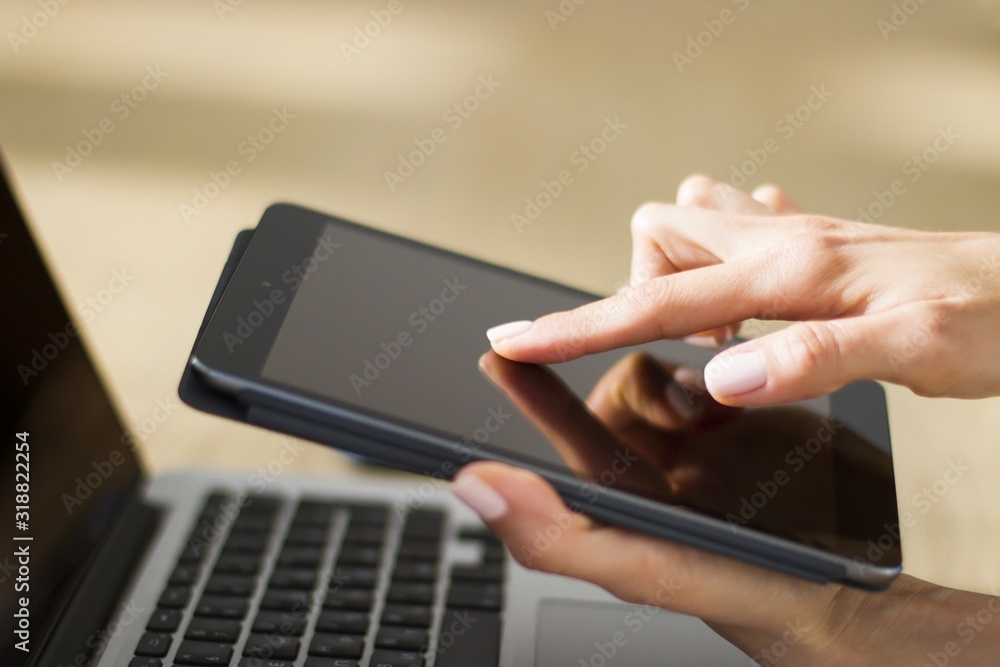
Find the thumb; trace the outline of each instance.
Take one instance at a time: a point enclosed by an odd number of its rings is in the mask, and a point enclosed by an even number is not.
[[[830,393],[851,382],[862,380],[880,380],[913,386],[917,380],[909,375],[922,373],[921,364],[899,364],[899,357],[919,320],[911,304],[880,313],[822,321],[799,322],[779,331],[728,349],[715,357],[704,369],[706,388],[716,400],[727,405],[738,406],[768,405],[802,400]]]
[[[824,608],[825,593],[822,587],[704,551],[598,523],[568,507],[550,485],[535,473],[492,462],[476,462],[466,466],[457,474],[452,488],[455,494],[482,517],[524,567],[582,579],[602,587],[625,601],[662,607],[700,617],[709,622],[730,626],[783,628],[791,609],[804,613],[808,607]]]

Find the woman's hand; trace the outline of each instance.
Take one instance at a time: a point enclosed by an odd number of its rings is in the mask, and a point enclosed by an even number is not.
[[[871,593],[838,585],[818,585],[693,548],[605,525],[570,510],[546,481],[531,472],[499,464],[479,462],[463,467],[453,486],[455,493],[481,515],[521,564],[534,569],[594,582],[626,602],[661,607],[697,616],[764,667],[838,665],[891,667],[946,664],[950,667],[1000,665],[1000,598],[947,589],[901,575],[886,592]]]
[[[1000,394],[1000,352],[995,333],[1000,326],[1000,235],[985,233],[927,233],[839,220],[799,212],[784,193],[772,187],[757,191],[757,200],[723,183],[695,175],[680,186],[676,204],[647,204],[633,216],[632,284],[615,295],[574,310],[495,327],[488,332],[495,352],[514,360],[539,363],[561,362],[592,353],[660,339],[692,336],[719,341],[733,334],[744,320],[753,318],[801,321],[782,330],[723,351],[706,368],[707,388],[720,403],[744,406],[786,402],[828,393],[856,379],[877,379],[908,386],[920,395],[974,398]]]
[[[990,600],[942,589],[904,577],[885,594],[870,594],[834,585],[821,586],[680,545],[597,523],[576,512],[592,498],[585,492],[570,509],[541,477],[496,463],[478,463],[465,467],[456,480],[455,491],[491,525],[520,563],[536,569],[581,578],[599,584],[626,601],[660,606],[698,616],[766,667],[785,659],[787,664],[911,664],[938,643],[945,644],[954,619],[942,623],[929,612],[935,598],[954,605],[954,615],[987,606]],[[723,407],[700,391],[698,372],[635,353],[623,357],[599,380],[585,403],[547,367],[510,361],[490,351],[480,359],[480,369],[550,441],[572,471],[589,484],[628,488],[646,496],[738,518],[739,495],[753,493],[757,479],[771,479],[797,444],[816,434],[820,418],[805,409],[788,407],[746,410]],[[854,538],[861,546],[889,520],[877,508],[894,507],[894,500],[877,496],[894,488],[884,480],[892,471],[883,452],[847,430],[833,434],[807,467],[789,473],[787,483],[751,519],[758,528],[773,524],[817,543],[843,544]],[[853,495],[858,497],[857,516],[847,521],[857,530],[857,538],[843,535],[833,527],[845,518],[828,514],[833,471],[852,468]],[[870,647],[873,619],[883,616],[877,651]],[[920,628],[924,643],[914,643],[901,629]],[[676,401],[679,389],[694,401]]]
[[[647,204],[634,217],[633,285],[614,296],[572,311],[494,328],[489,335],[496,353],[514,360],[548,363],[662,338],[697,336],[699,340],[722,343],[748,318],[804,321],[724,351],[706,369],[707,388],[718,401],[735,406],[771,404],[824,394],[856,379],[875,378],[907,385],[920,394],[974,397],[1000,394],[1000,351],[993,332],[1000,323],[1000,235],[920,233],[804,215],[777,188],[758,189],[753,197],[704,177],[693,177],[680,186],[677,205]],[[549,484],[535,474],[496,463],[466,465],[456,478],[454,492],[485,520],[524,566],[594,582],[627,602],[655,605],[700,617],[762,665],[1000,665],[1000,598],[947,589],[902,575],[883,593],[871,593],[838,585],[818,585],[701,550],[604,525],[569,509]],[[637,413],[662,427],[691,416],[599,388],[587,402],[614,434],[627,439],[641,436],[633,422]]]

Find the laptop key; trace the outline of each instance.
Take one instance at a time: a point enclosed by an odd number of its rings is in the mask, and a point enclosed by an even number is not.
[[[206,542],[199,540],[193,540],[188,542],[178,559],[182,563],[199,563],[210,547]]]
[[[432,617],[430,608],[423,606],[392,604],[387,604],[382,612],[381,625],[392,625],[416,627],[429,627]]]
[[[238,667],[294,667],[294,662],[290,661],[274,659],[268,659],[256,657],[245,657],[240,660]]]
[[[424,667],[425,664],[423,656],[419,653],[413,652],[404,652],[386,649],[376,649],[373,654],[371,664],[372,667]],[[485,667],[486,663],[469,662],[462,667]]]
[[[247,607],[247,601],[243,599],[233,597],[205,595],[201,598],[195,610],[195,616],[201,616],[234,619],[241,619],[246,615]]]
[[[479,667],[496,667],[499,663],[501,624],[499,615],[493,612],[463,609],[450,609],[443,618],[434,667],[466,667],[473,664]]]
[[[255,575],[260,567],[260,558],[258,555],[223,553],[219,558],[214,569],[213,574]]]
[[[460,529],[458,535],[459,539],[466,540],[477,540],[491,542],[498,541],[494,533],[489,529],[485,527],[467,527]]]
[[[270,588],[290,589],[307,590],[311,591],[315,587],[316,581],[316,572],[311,569],[276,569],[272,575],[269,584]]]
[[[400,546],[398,551],[397,558],[400,561],[408,560],[415,561],[425,561],[434,562],[438,560],[440,552],[440,548],[437,543],[419,542],[403,542]]]
[[[176,567],[170,577],[169,584],[177,586],[181,586],[193,584],[197,578],[199,570],[197,566],[181,564]]]
[[[324,608],[359,611],[368,611],[372,605],[372,591],[361,589],[344,589],[342,590],[331,590],[328,594],[324,602]]]
[[[181,617],[181,612],[176,609],[171,609],[157,608],[153,613],[146,627],[149,631],[172,633],[178,628]]]
[[[285,544],[290,545],[317,546],[324,546],[328,537],[328,530],[324,527],[293,527],[289,530],[285,540]]]
[[[387,626],[379,628],[375,641],[375,647],[382,648],[409,651],[416,651],[423,652],[427,650],[428,642],[428,631],[419,628]]]
[[[267,532],[271,529],[273,522],[273,516],[264,514],[255,514],[245,515],[241,514],[233,523],[233,531],[237,531],[241,532],[246,530]]]
[[[213,575],[206,584],[204,592],[215,595],[225,595],[232,596],[249,597],[252,593],[255,587],[255,581],[253,577],[225,575]]]
[[[190,640],[185,640],[181,644],[174,659],[175,664],[205,666],[226,665],[230,663],[233,653],[233,646],[225,643],[214,643]]]
[[[304,663],[304,667],[360,667],[360,663],[356,660],[347,658],[334,658],[312,657],[308,657]]]
[[[504,570],[502,565],[494,563],[479,566],[459,565],[454,566],[451,571],[451,579],[454,581],[469,581],[499,583],[504,579]]]
[[[139,657],[135,657],[129,662],[128,667],[162,667],[163,665],[162,660],[150,657]]]
[[[262,513],[273,514],[278,510],[283,501],[282,497],[276,496],[258,495],[260,496],[247,496],[241,511],[241,515]]]
[[[439,540],[443,533],[445,522],[445,513],[438,510],[415,510],[409,514],[403,529],[403,539],[416,538],[430,540]]]
[[[502,605],[502,589],[495,584],[484,584],[468,582],[458,582],[452,584],[447,597],[447,607],[489,610],[498,611]]]
[[[300,641],[295,638],[283,635],[261,634],[251,634],[248,638],[243,651],[243,656],[266,658],[273,658],[281,660],[295,660],[300,648]]]
[[[483,561],[486,563],[500,563],[504,561],[507,555],[506,547],[501,543],[496,544],[486,543],[485,542],[483,552]]]
[[[381,550],[376,548],[366,547],[344,547],[338,556],[337,563],[338,566],[368,566],[373,567],[378,565],[381,559]]]
[[[160,658],[165,657],[170,647],[172,640],[172,636],[164,633],[149,632],[145,632],[140,640],[134,654],[141,656]]]
[[[158,603],[158,607],[181,609],[186,607],[190,600],[191,592],[189,588],[185,586],[169,586],[162,593]]]
[[[311,606],[310,592],[306,591],[275,589],[268,589],[264,594],[260,604],[261,609],[284,611],[303,611],[308,610]]]
[[[242,625],[238,620],[195,617],[190,621],[185,634],[185,639],[218,642],[233,643],[237,641],[242,630]]]
[[[293,517],[293,525],[305,525],[324,526],[328,525],[331,521],[336,508],[334,504],[323,501],[301,501]]]
[[[229,495],[226,491],[216,490],[208,494],[205,503],[205,511],[212,509],[216,509],[225,502],[229,500]]]
[[[223,502],[215,505],[206,506],[200,515],[198,521],[198,526],[209,524],[216,524],[221,527],[227,525],[238,512],[238,506],[234,501],[227,500]]]
[[[316,625],[316,632],[321,633],[346,634],[363,635],[367,633],[369,622],[369,616],[364,613],[355,611],[323,610],[318,617]]]
[[[300,568],[314,568],[318,566],[322,559],[323,553],[321,549],[314,547],[291,546],[283,548],[278,557],[278,565],[283,567]]]
[[[374,525],[381,526],[387,523],[389,515],[389,511],[388,507],[380,505],[354,504],[349,504],[345,506],[351,512],[351,525]]]
[[[384,526],[357,525],[351,524],[345,533],[344,538],[344,544],[352,546],[380,546],[384,540],[385,530]]]
[[[258,531],[244,530],[239,533],[232,533],[227,539],[223,546],[223,553],[260,553],[266,549],[271,534],[267,531]]]
[[[256,633],[274,634],[292,636],[300,636],[304,633],[308,618],[308,612],[304,611],[300,613],[262,610],[258,613],[254,621],[252,631]]]
[[[356,588],[369,589],[374,588],[378,580],[378,571],[372,568],[347,566],[349,567],[337,567],[330,579],[330,584],[331,588]]]
[[[438,575],[438,568],[436,564],[425,562],[401,562],[396,567],[393,574],[393,581],[432,582],[436,580]]]
[[[389,589],[386,599],[393,602],[411,603],[421,605],[429,605],[434,601],[435,589],[434,585],[425,583],[401,582],[393,582]]]
[[[355,635],[339,634],[318,633],[314,636],[308,652],[310,656],[329,657],[339,657],[359,659],[364,651],[364,637]]]

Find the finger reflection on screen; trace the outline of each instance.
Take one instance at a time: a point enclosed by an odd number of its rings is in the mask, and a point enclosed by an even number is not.
[[[896,513],[890,456],[843,424],[798,404],[749,409],[730,408],[715,402],[705,390],[700,371],[664,361],[643,352],[624,353],[595,384],[584,403],[553,370],[546,367],[510,361],[490,351],[480,358],[480,369],[549,440],[572,472],[589,482],[713,516],[736,526],[748,526],[826,548],[851,542],[855,551],[864,545],[862,537],[878,533],[880,520]]]
[[[617,438],[590,412],[585,404],[549,369],[542,366],[511,361],[490,350],[479,359],[480,369],[549,440],[574,472],[588,481],[605,486],[623,485],[642,494],[669,501],[672,495],[668,482],[652,463]]]

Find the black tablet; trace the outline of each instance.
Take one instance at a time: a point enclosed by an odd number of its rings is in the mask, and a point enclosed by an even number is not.
[[[471,460],[497,460],[534,470],[549,480],[573,509],[606,522],[670,539],[817,581],[840,581],[867,588],[884,588],[901,570],[898,519],[884,393],[875,382],[856,383],[820,399],[768,408],[732,409],[713,403],[698,375],[714,352],[671,340],[598,354],[546,367],[510,362],[491,352],[484,331],[495,324],[573,308],[597,296],[291,205],[270,206],[223,281],[190,360],[190,370],[211,393],[240,407],[240,418],[446,479]],[[630,399],[609,402],[619,392]]]

